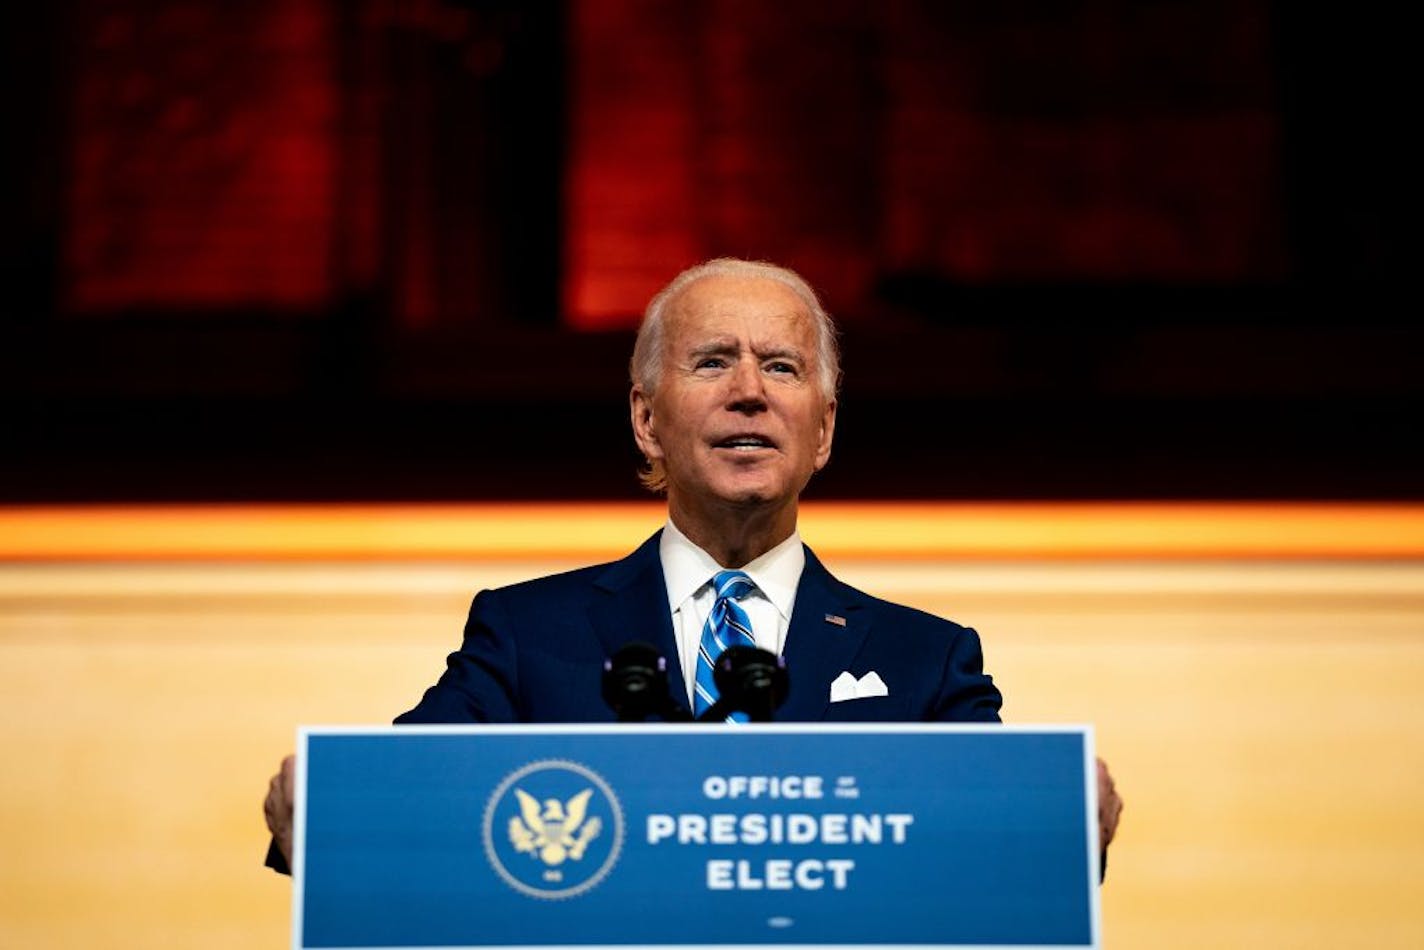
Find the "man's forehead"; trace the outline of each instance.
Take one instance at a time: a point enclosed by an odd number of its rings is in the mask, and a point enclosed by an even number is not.
[[[784,337],[809,337],[813,332],[813,322],[804,302],[792,289],[777,281],[768,278],[714,275],[702,278],[685,288],[669,308],[668,315],[670,335],[709,337],[750,335],[754,340],[761,336]]]

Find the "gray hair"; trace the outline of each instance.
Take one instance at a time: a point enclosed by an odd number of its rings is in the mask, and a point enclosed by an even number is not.
[[[812,288],[800,275],[789,269],[768,262],[729,258],[716,258],[691,267],[681,272],[650,300],[640,325],[630,363],[630,378],[649,398],[655,392],[663,371],[665,317],[676,299],[693,283],[704,278],[722,276],[769,279],[780,283],[797,295],[812,318],[816,337],[818,380],[823,398],[828,402],[834,399],[840,382],[840,361],[836,327]],[[660,461],[648,460],[647,468],[639,474],[640,480],[649,490],[661,492],[666,489],[666,474]]]

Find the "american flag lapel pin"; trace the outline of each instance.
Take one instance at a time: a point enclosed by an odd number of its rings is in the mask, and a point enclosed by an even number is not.
[[[847,622],[844,617],[827,613],[824,618],[826,622],[842,627],[846,626]]]

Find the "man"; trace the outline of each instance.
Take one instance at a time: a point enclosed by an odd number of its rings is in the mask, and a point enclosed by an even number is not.
[[[836,580],[798,539],[799,494],[829,459],[835,429],[839,367],[834,328],[810,287],[790,270],[755,262],[721,258],[684,271],[649,303],[632,358],[631,420],[635,439],[648,464],[644,484],[667,493],[668,523],[624,560],[479,593],[472,606],[462,647],[448,658],[446,672],[397,723],[612,721],[599,689],[603,660],[629,641],[650,641],[667,659],[674,699],[698,712],[714,700],[709,665],[732,636],[786,658],[790,691],[777,721],[999,721],[1001,695],[984,671],[976,632],[916,610],[874,598]],[[281,858],[291,858],[291,762],[271,782],[265,810]],[[846,673],[858,679],[874,672],[884,687],[877,696],[832,702],[832,683]],[[1120,802],[1100,762],[1099,780],[1104,848],[1114,834]]]

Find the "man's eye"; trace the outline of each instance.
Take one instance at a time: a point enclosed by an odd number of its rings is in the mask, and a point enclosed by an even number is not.
[[[796,375],[798,371],[796,365],[783,361],[776,361],[768,364],[767,369],[770,373]]]
[[[706,357],[696,361],[694,365],[694,369],[717,369],[722,368],[726,365],[724,360],[719,357]]]

